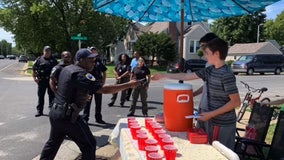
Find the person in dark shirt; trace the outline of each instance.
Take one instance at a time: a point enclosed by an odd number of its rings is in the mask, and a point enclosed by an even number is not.
[[[141,56],[138,60],[138,67],[133,68],[130,79],[133,80],[133,79],[136,80],[141,81],[142,85],[133,89],[132,98],[131,108],[130,106],[129,112],[127,116],[134,116],[137,101],[139,97],[140,94],[142,106],[142,112],[143,116],[147,117],[148,115],[147,95],[148,96],[147,90],[148,90],[151,78],[151,73],[149,69],[145,64],[145,61]]]
[[[129,62],[130,60],[129,56],[126,54],[121,54],[118,59],[119,62],[116,65],[114,70],[114,74],[116,79],[116,84],[121,84],[129,81],[130,79],[130,66]],[[127,94],[127,90],[123,90],[122,92],[121,90],[120,106],[123,107],[126,99]],[[111,102],[107,105],[109,106],[113,106],[116,100],[118,93],[114,93],[111,99]]]
[[[38,99],[37,112],[35,116],[38,117],[43,115],[44,103],[44,99],[46,90],[48,91],[49,99],[49,108],[52,106],[54,98],[54,94],[50,87],[49,82],[51,72],[52,68],[58,64],[57,60],[51,56],[51,47],[49,46],[45,46],[43,50],[43,55],[37,58],[34,63],[33,68],[32,76],[35,82],[37,83],[38,87],[37,96],[38,94]]]
[[[92,74],[88,73],[93,69],[96,55],[87,49],[79,49],[76,54],[76,63],[65,67],[62,70],[59,77],[57,91],[55,95],[54,103],[49,114],[49,116],[51,127],[50,134],[49,138],[44,147],[41,153],[40,159],[43,160],[47,159],[50,160],[54,159],[61,144],[66,136],[66,135],[77,144],[81,151],[83,160],[96,160],[96,141],[88,125],[78,113],[83,110],[89,96],[89,92],[96,93],[104,93],[111,94],[127,89],[131,87],[135,87],[140,85],[140,81],[131,81],[123,84],[115,85],[106,85],[102,86],[102,83],[96,80],[96,78]]]
[[[54,67],[53,68],[51,72],[50,79],[49,83],[50,87],[54,93],[56,93],[58,80],[60,72],[61,72],[62,68],[69,65],[73,63],[72,58],[72,56],[70,52],[68,51],[63,51],[61,55],[61,59],[62,59],[60,63]]]
[[[100,93],[91,93],[90,95],[90,99],[88,99],[88,100],[85,107],[84,108],[84,119],[85,119],[87,123],[89,120],[90,111],[92,99],[94,95],[95,107],[95,118],[97,123],[104,124],[107,122],[103,121],[101,112],[102,108],[102,94]],[[90,49],[92,52],[92,53],[96,55],[95,65],[92,71],[90,72],[96,79],[98,81],[103,85],[105,84],[106,78],[106,73],[107,69],[105,65],[102,62],[96,48],[95,47],[91,47]]]

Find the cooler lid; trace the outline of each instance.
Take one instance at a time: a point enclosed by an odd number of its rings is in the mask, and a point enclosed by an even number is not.
[[[170,83],[172,84],[168,84],[164,85],[164,89],[173,90],[191,90],[192,89],[192,85],[191,84],[179,83]]]

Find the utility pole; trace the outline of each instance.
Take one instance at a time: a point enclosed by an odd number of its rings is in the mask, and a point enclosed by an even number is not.
[[[260,31],[260,26],[264,26],[263,25],[262,23],[258,25],[257,30],[257,43],[259,43]]]

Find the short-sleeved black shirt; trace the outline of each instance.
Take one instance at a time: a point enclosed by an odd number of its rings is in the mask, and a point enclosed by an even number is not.
[[[67,103],[69,104],[74,103],[79,107],[83,109],[83,106],[85,106],[89,92],[95,93],[97,91],[102,87],[102,85],[94,76],[89,73],[83,68],[78,65],[69,65],[65,67],[64,67],[59,75],[57,92],[56,93],[54,102],[61,105]]]
[[[118,76],[120,76],[124,74],[125,72],[130,71],[131,71],[131,68],[129,64],[124,64],[126,63],[119,62],[117,65],[116,63],[115,70],[117,72]]]
[[[95,62],[95,65],[92,71],[90,72],[96,79],[101,81],[103,77],[102,78],[102,73],[106,71],[107,69],[107,68],[102,62],[100,58],[98,57]]]

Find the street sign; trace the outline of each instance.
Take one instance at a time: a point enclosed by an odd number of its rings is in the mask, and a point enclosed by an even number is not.
[[[87,40],[87,37],[83,36],[84,37],[78,36],[73,36],[72,35],[71,40]]]

